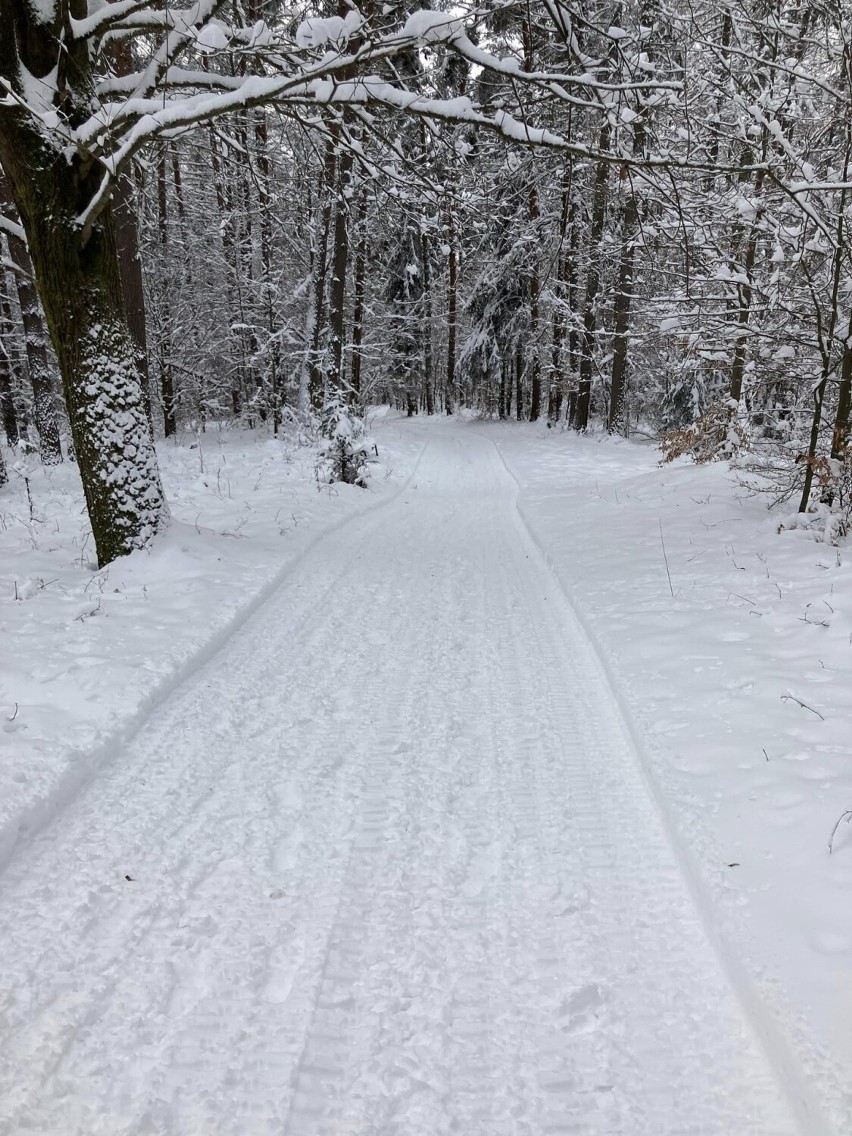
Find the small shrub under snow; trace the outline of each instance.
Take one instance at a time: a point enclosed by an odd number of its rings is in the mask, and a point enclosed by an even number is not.
[[[367,434],[364,421],[354,413],[353,408],[340,397],[328,403],[323,412],[321,430],[322,435],[316,469],[317,480],[321,483],[330,484],[341,482],[365,487],[369,471],[369,466],[377,453],[377,448],[371,437]]]

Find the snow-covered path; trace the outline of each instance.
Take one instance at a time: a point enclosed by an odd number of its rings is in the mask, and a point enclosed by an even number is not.
[[[0,1132],[71,1136],[537,1136],[549,1133],[638,1136],[778,1136],[823,1128],[798,1122],[713,953],[596,657],[515,511],[515,488],[490,440],[449,427],[434,434],[406,491],[388,505],[326,537],[220,655],[180,690],[76,802],[12,863],[0,883]]]

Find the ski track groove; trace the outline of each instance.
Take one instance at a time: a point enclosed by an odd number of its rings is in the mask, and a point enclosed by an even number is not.
[[[133,740],[126,752],[14,861],[0,881],[0,922],[8,929],[0,951],[0,1136],[36,1131],[55,1136],[710,1136],[791,1136],[800,1129],[704,933],[669,840],[640,774],[632,741],[593,649],[516,510],[514,487],[491,442],[449,428],[425,450],[418,472],[394,501],[325,538],[291,578]]]
[[[254,595],[202,644],[152,688],[129,719],[114,730],[109,730],[88,749],[74,751],[68,762],[67,770],[47,797],[35,801],[16,818],[0,844],[0,876],[32,842],[61,816],[99,775],[110,766],[115,757],[128,748],[168,702],[189,686],[199,673],[228,648],[231,641],[251,621],[258,611],[281,591],[309,557],[314,554],[325,539],[391,505],[408,490],[416,475],[428,445],[427,441],[422,447],[404,484],[389,496],[372,503],[359,511],[336,519],[318,533],[290,560],[277,569],[269,580],[259,586]],[[345,563],[341,568],[341,576],[346,572]]]
[[[705,933],[746,1015],[752,1030],[773,1066],[776,1079],[783,1087],[800,1129],[807,1136],[832,1136],[836,1130],[829,1122],[824,1108],[792,1050],[789,1040],[774,1019],[747,972],[718,927],[711,898],[699,868],[681,837],[671,804],[660,790],[642,740],[633,727],[629,705],[620,691],[614,670],[583,610],[575,601],[573,589],[564,583],[559,570],[520,506],[521,483],[498,444],[489,439],[516,491],[515,502],[518,519],[527,539],[554,582],[567,607],[569,621],[575,625],[591,657],[591,665],[599,674],[612,699],[648,794],[655,806],[669,844],[702,922]],[[837,1096],[836,1090],[826,1087],[826,1105],[830,1096]]]

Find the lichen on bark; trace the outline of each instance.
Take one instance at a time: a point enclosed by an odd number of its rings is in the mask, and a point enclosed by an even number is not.
[[[78,365],[78,394],[72,424],[78,461],[89,470],[87,493],[90,508],[110,535],[105,555],[98,544],[99,559],[104,560],[146,546],[168,518],[138,370],[135,345],[126,326],[119,319],[94,321],[81,337]]]

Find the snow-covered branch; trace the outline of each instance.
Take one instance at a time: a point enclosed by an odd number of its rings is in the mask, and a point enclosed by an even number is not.
[[[26,238],[25,233],[21,225],[7,217],[0,215],[0,232],[15,239],[26,243]]]

